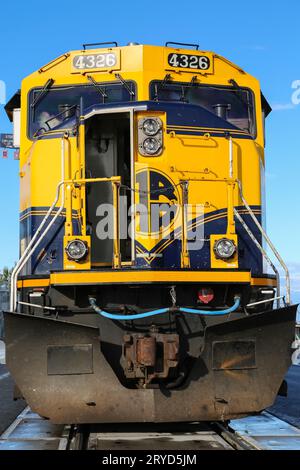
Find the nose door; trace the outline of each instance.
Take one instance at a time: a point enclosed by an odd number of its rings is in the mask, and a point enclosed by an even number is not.
[[[114,113],[110,114],[97,114],[86,121],[86,178],[93,178],[121,176],[121,182],[120,195],[124,197],[129,191],[125,188],[131,186],[131,176],[130,119],[129,113]],[[113,257],[114,218],[113,213],[113,191],[111,182],[89,183],[86,188],[87,210],[87,229],[91,236],[91,260],[92,266],[111,266]],[[121,240],[120,245],[122,262],[131,257],[130,246],[130,240]],[[124,216],[119,219],[124,224]],[[124,229],[119,231],[124,234]]]

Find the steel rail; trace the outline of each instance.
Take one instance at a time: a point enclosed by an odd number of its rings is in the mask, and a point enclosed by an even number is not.
[[[149,443],[149,449],[172,450],[186,449],[185,445],[190,449],[196,450],[200,449],[247,450],[286,449],[293,450],[300,449],[300,429],[278,418],[272,413],[265,411],[256,416],[252,416],[228,422],[192,423],[169,423],[168,427],[160,423],[150,424],[143,423],[139,425],[130,423],[67,425],[54,425],[32,412],[28,405],[0,436],[0,449],[6,450],[12,448],[19,450],[34,449],[72,450],[88,450],[107,449],[130,450],[134,451],[141,448],[141,444]]]

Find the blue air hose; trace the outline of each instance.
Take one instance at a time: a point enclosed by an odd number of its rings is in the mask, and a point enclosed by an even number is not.
[[[170,308],[164,308],[150,311],[138,314],[128,315],[112,314],[105,311],[99,308],[96,304],[96,299],[90,297],[89,299],[90,304],[95,311],[99,314],[107,318],[114,320],[132,320],[139,319],[170,312]],[[188,313],[202,315],[226,315],[236,310],[240,305],[240,298],[236,297],[235,301],[233,306],[227,309],[219,310],[211,310],[213,311],[193,309],[182,307],[178,308],[178,311],[184,313]]]
[[[205,315],[226,315],[230,313],[235,311],[240,305],[240,298],[236,296],[234,304],[229,308],[221,310],[213,310],[211,311],[194,309],[182,307],[178,308],[180,312],[187,313]]]

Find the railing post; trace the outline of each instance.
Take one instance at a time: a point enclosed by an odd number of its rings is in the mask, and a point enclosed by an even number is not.
[[[235,183],[231,181],[228,181],[227,184],[227,232],[226,232],[228,235],[237,233],[236,232],[235,228],[234,211],[234,189]]]
[[[69,183],[65,189],[65,199],[66,211],[65,234],[67,236],[73,236],[72,209],[73,185]],[[71,175],[71,170],[70,147],[70,143],[67,135],[65,134],[64,146],[65,148],[65,178],[70,181]]]
[[[233,140],[230,134],[228,138],[229,146],[229,179],[227,185],[227,233],[228,235],[236,233],[234,215],[234,190],[235,184],[233,181]]]
[[[186,181],[182,181],[181,184],[182,195],[181,196],[181,207],[182,229],[182,235],[181,258],[181,267],[184,268],[189,268],[190,266],[190,259],[188,250],[187,245],[188,234],[187,231],[187,213],[186,215],[188,200],[188,182]]]
[[[66,188],[66,195],[65,193],[66,199],[66,216],[65,231],[65,235],[68,236],[72,236],[73,234],[72,214],[72,205],[73,189],[71,184],[68,184]]]
[[[120,184],[117,180],[112,182],[113,192],[113,199],[114,227],[113,234],[114,232],[113,249],[113,267],[116,268],[120,268],[121,266],[120,248],[119,227],[119,206],[120,188]]]
[[[85,179],[85,119],[83,113],[83,104],[81,100],[80,106],[79,129],[79,156],[80,172],[81,178]],[[86,236],[86,182],[80,188],[81,212],[81,228],[82,236]]]

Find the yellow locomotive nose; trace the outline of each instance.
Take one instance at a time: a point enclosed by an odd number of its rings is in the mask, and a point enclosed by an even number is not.
[[[21,94],[17,93],[7,105],[6,110],[20,139],[20,239],[21,257],[12,274],[10,311],[5,314],[7,363],[19,389],[32,409],[56,423],[156,422],[227,420],[260,411],[273,403],[288,366],[297,306],[290,304],[288,270],[265,231],[261,181],[264,174],[264,117],[271,111],[256,79],[223,57],[190,44],[167,43],[164,47],[133,44],[121,47],[116,43],[88,45],[58,57],[23,80]],[[278,271],[263,246],[267,243],[286,271],[287,287],[286,303],[282,301]],[[264,271],[264,260],[276,271],[271,275]]]

